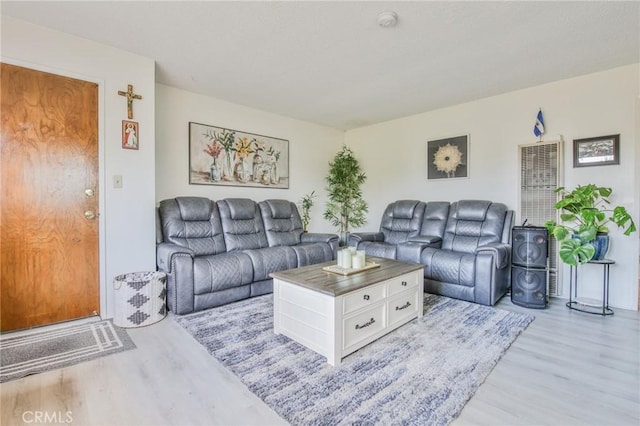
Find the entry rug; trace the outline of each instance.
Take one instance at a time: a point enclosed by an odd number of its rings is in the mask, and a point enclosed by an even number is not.
[[[349,425],[353,424],[406,425],[446,425],[458,416],[464,406],[516,338],[534,319],[530,316],[425,293],[423,318],[414,320],[343,359],[339,367],[331,367],[323,357],[284,336],[274,334],[272,295],[258,297],[193,314],[172,317],[218,360],[240,378],[247,387],[292,425]]]
[[[110,320],[102,320],[94,322],[12,337],[8,336],[0,337],[0,383],[49,370],[60,368],[112,354],[135,348],[135,344],[124,329],[114,326]]]

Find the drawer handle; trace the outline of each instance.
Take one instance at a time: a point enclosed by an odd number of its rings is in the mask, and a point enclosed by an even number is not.
[[[370,298],[370,296],[366,294],[364,296],[364,300],[369,300]]]
[[[405,309],[411,306],[411,304],[408,300],[405,305],[401,306],[400,307],[396,306],[395,310],[398,311]]]
[[[357,324],[356,323],[355,328],[356,330],[365,328],[375,323],[375,319],[373,318],[371,318],[371,320],[361,325]]]
[[[401,285],[406,287],[407,286],[407,282],[405,281],[403,281],[402,280]]]

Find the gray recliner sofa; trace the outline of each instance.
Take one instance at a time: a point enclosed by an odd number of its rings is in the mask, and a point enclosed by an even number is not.
[[[386,208],[382,216],[379,232],[357,233],[351,234],[349,238],[349,246],[355,246],[360,250],[365,250],[367,255],[393,259],[397,259],[398,246],[407,243],[410,239],[418,236],[420,232],[425,210],[425,203],[420,201],[412,200],[402,200],[389,204]]]
[[[507,292],[510,285],[511,249],[510,243],[513,214],[504,204],[481,200],[462,200],[454,203],[442,202],[423,203],[415,200],[401,200],[390,204],[383,215],[379,233],[353,233],[350,238],[350,245],[365,250],[366,254],[424,264],[424,288],[427,292],[465,300],[486,305],[493,305]],[[388,230],[403,231],[403,238],[398,239],[398,234]],[[413,225],[419,220],[420,227]],[[421,211],[420,204],[425,205]]]
[[[271,292],[272,280],[268,275],[273,272],[328,261],[334,259],[339,237],[333,234],[303,233],[301,220],[296,205],[286,200],[268,200],[258,203],[248,199],[226,199],[215,202],[203,197],[178,197],[161,201],[158,210],[161,241],[157,245],[157,258],[158,270],[166,273],[168,277],[168,305],[170,310],[177,314],[184,314]]]

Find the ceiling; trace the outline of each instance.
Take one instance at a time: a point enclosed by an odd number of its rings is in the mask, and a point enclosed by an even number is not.
[[[93,1],[77,2],[23,2],[1,1],[1,13],[139,54],[156,60],[156,82],[274,113],[345,130],[440,108],[557,80],[595,72],[640,61],[640,2],[433,2],[429,1],[275,2],[150,1],[138,2]],[[399,16],[397,26],[384,28],[377,24],[377,15],[386,10],[394,10]]]

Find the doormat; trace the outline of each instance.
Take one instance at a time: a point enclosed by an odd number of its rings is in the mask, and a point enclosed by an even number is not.
[[[95,322],[71,326],[43,332],[38,332],[14,337],[8,336],[0,336],[0,383],[16,379],[54,369],[65,367],[104,356],[136,348],[125,329],[114,326],[110,320],[102,320]]]

